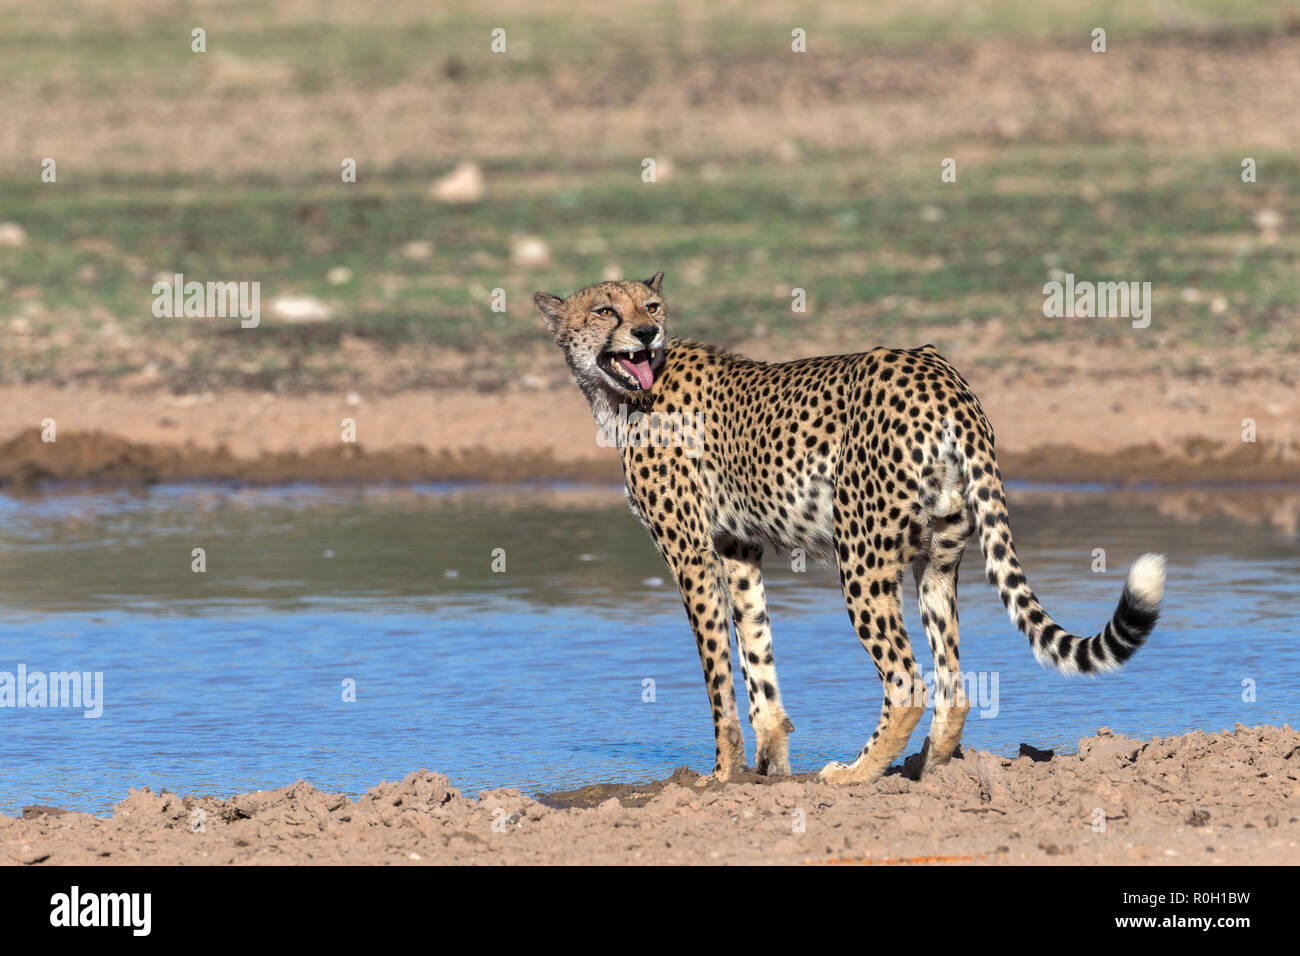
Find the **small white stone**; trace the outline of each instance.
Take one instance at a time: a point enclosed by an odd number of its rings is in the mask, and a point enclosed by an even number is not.
[[[475,203],[481,200],[485,191],[483,174],[479,166],[471,161],[463,161],[448,174],[434,182],[430,188],[430,193],[437,201],[449,204],[466,204]]]
[[[525,268],[543,268],[549,266],[551,262],[551,255],[549,247],[545,241],[535,236],[517,236],[512,240],[510,257],[514,265]]]
[[[27,240],[26,233],[22,226],[15,221],[0,222],[0,246],[19,247],[25,245]]]
[[[402,254],[405,258],[415,261],[426,261],[432,258],[434,250],[432,242],[425,240],[414,240],[406,243],[403,247]]]
[[[274,298],[271,303],[271,313],[274,318],[291,323],[310,323],[327,321],[330,316],[328,305],[313,297],[304,295],[288,295]]]
[[[1278,229],[1282,222],[1282,217],[1276,210],[1270,209],[1264,209],[1257,212],[1254,217],[1254,222],[1258,229],[1262,231],[1273,231]]]

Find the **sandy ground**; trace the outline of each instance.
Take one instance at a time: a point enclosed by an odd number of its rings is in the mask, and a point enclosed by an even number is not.
[[[282,789],[219,799],[185,797],[133,789],[108,818],[30,807],[21,820],[0,816],[0,861],[17,865],[104,864],[420,864],[611,864],[909,864],[936,863],[1043,864],[1300,864],[1300,733],[1288,726],[1247,728],[1239,724],[1233,732],[1135,740],[1101,730],[1070,757],[1024,747],[1015,760],[974,750],[918,782],[895,770],[873,784],[841,788],[798,779],[753,779],[719,786],[682,767],[668,780],[642,785],[600,785],[535,799],[512,789],[481,791],[477,800],[465,797],[441,774],[417,770],[400,782],[380,783],[353,802],[344,795],[323,793],[300,781]]]
[[[379,393],[278,395],[272,392],[232,391],[177,395],[165,390],[110,389],[100,385],[66,387],[0,386],[0,484],[21,487],[56,479],[107,483],[214,478],[256,481],[619,479],[617,454],[597,445],[595,422],[555,351],[547,348],[530,363],[535,372],[511,387],[486,390],[467,386]],[[1246,354],[1224,357],[1222,366],[1199,376],[1152,368],[1145,359],[1099,348],[1072,356],[1066,347],[1035,350],[1039,365],[1015,362],[996,368],[983,363],[981,349],[957,347],[949,356],[966,374],[996,429],[999,458],[1005,477],[1029,481],[1194,484],[1218,482],[1295,482],[1300,475],[1300,405],[1294,371]],[[770,360],[795,356],[752,342],[743,353]],[[42,421],[54,420],[56,442],[42,441]],[[343,442],[344,419],[355,421],[355,442]],[[1254,422],[1255,441],[1243,442],[1243,421]]]

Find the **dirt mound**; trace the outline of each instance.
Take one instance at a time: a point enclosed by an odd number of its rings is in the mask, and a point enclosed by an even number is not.
[[[383,782],[356,799],[319,791],[301,780],[285,788],[220,798],[195,798],[134,788],[107,819],[34,807],[20,819],[0,817],[0,861],[16,864],[127,863],[868,863],[980,862],[995,863],[1300,863],[1300,733],[1290,727],[1238,727],[1232,732],[1137,740],[1103,730],[1081,741],[1077,755],[1060,756],[1026,746],[1016,759],[974,750],[917,782],[895,769],[874,784],[840,788],[803,778],[770,780],[754,777],[722,786],[683,767],[666,780],[643,784],[602,784],[534,799],[512,788],[480,792],[477,800],[465,797],[441,774],[417,770],[398,782]]]

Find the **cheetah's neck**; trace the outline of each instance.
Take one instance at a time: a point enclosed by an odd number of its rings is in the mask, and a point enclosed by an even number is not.
[[[653,393],[647,394],[639,401],[628,396],[616,394],[609,388],[597,384],[582,383],[581,387],[600,430],[613,438],[618,448],[622,448],[625,442],[625,430],[619,427],[620,419],[626,422],[626,417],[635,412],[648,412],[653,405]]]

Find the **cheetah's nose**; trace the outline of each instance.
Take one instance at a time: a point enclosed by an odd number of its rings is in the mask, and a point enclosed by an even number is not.
[[[632,335],[640,341],[648,349],[658,336],[659,332],[656,326],[651,325],[636,328],[632,330]]]

